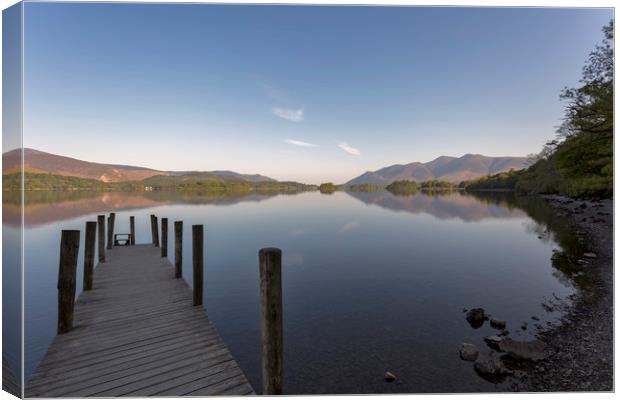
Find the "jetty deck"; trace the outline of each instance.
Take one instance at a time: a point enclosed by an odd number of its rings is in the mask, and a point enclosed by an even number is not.
[[[92,290],[82,292],[75,305],[73,329],[67,333],[56,336],[44,357],[26,384],[25,397],[44,397],[183,396],[247,395],[255,392],[216,330],[203,307],[192,305],[192,290],[183,279],[175,279],[175,271],[168,259],[161,257],[160,248],[150,245],[117,246],[107,251],[105,263],[100,263],[94,271]]]

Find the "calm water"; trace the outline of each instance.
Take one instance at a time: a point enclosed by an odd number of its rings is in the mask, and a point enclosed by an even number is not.
[[[285,343],[285,392],[300,393],[452,392],[506,390],[507,383],[496,385],[477,376],[471,363],[459,360],[458,351],[461,342],[471,342],[484,349],[483,337],[494,332],[486,325],[478,330],[471,328],[464,318],[463,308],[482,307],[496,317],[507,320],[513,338],[532,338],[535,332],[532,316],[537,316],[543,326],[558,320],[559,313],[545,311],[544,305],[569,297],[575,290],[576,270],[551,265],[552,250],[578,251],[570,229],[539,200],[490,195],[475,197],[458,193],[401,197],[384,192],[323,194],[310,192],[293,195],[230,197],[185,196],[158,192],[141,194],[40,193],[28,196],[25,219],[25,355],[26,377],[31,374],[55,335],[56,317],[56,286],[60,233],[61,229],[81,229],[83,234],[85,221],[96,220],[96,215],[116,211],[116,232],[129,232],[129,215],[136,216],[137,243],[150,242],[150,213],[170,218],[170,243],[174,243],[172,221],[184,220],[184,238],[191,238],[191,224],[205,224],[205,306],[223,338],[255,388],[260,391],[260,345],[258,287],[258,249],[273,246],[283,249],[283,272]],[[8,199],[3,206],[5,222],[4,235],[13,238],[18,230],[18,209]],[[184,276],[191,286],[191,246],[184,246]],[[399,377],[396,383],[386,383],[382,378],[388,369]],[[80,256],[77,283],[80,292],[82,261]],[[526,320],[531,328],[523,332],[519,327]]]

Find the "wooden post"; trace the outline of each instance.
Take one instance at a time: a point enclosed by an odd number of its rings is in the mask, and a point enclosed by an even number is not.
[[[112,222],[111,223],[111,231],[112,231],[110,236],[112,240],[112,246],[114,246],[114,239],[115,217],[115,213],[110,213],[110,217]]]
[[[182,240],[183,236],[183,221],[174,221],[175,239],[175,278],[182,278],[182,270],[183,248]]]
[[[153,220],[154,240],[154,245],[157,247],[159,247],[159,242],[158,219],[154,214],[153,216]]]
[[[155,245],[155,226],[154,221],[155,215],[153,214],[150,215],[151,226],[152,240],[152,244]]]
[[[109,216],[107,222],[107,226],[108,230],[107,235],[107,249],[112,249],[113,235],[112,223],[112,219],[111,216]]]
[[[58,316],[57,333],[62,334],[70,331],[73,327],[73,317],[76,283],[76,275],[80,236],[80,230],[62,230],[61,237],[60,254],[58,284],[57,283],[58,293]]]
[[[98,222],[90,221],[86,222],[85,237],[84,270],[83,281],[83,290],[87,291],[92,289],[93,279],[94,260],[95,248],[95,243],[97,223]]]
[[[130,243],[131,245],[135,245],[135,220],[134,216],[130,216],[130,235],[131,235],[130,239]]]
[[[100,263],[105,263],[105,215],[98,215],[97,219],[98,227],[98,258]]]
[[[263,394],[268,395],[282,395],[283,368],[283,327],[282,294],[281,267],[281,250],[276,248],[263,248],[259,252],[261,320],[262,344],[262,372]]]
[[[161,230],[162,237],[161,240],[161,257],[167,257],[168,251],[168,218],[162,218],[161,223],[162,223]]]
[[[203,225],[192,225],[192,243],[193,265],[193,306],[203,305],[203,229]]]

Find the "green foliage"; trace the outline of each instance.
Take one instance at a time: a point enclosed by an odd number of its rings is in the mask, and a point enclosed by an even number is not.
[[[252,192],[265,193],[282,193],[297,192],[307,190],[315,190],[316,186],[302,184],[294,182],[274,182],[270,181],[252,182],[237,180],[231,180],[204,178],[193,176],[156,176],[140,181],[114,182],[103,182],[98,180],[48,174],[25,172],[24,177],[24,190],[29,191],[93,191],[97,192],[106,191],[143,191],[147,188],[154,190],[171,190],[196,193],[231,193],[240,194]],[[12,192],[18,192],[21,188],[21,174],[17,173],[3,174],[3,191]]]
[[[444,190],[453,190],[457,188],[457,185],[451,182],[439,180],[430,180],[421,183],[420,186],[422,190],[429,190],[433,191]]]
[[[358,192],[372,192],[377,191],[382,189],[382,186],[374,184],[355,184],[349,186],[349,190],[351,191]]]
[[[520,171],[516,171],[513,169],[509,170],[511,171],[498,173],[493,175],[489,175],[472,180],[459,183],[459,188],[473,191],[480,190],[514,190],[517,182],[520,175]]]
[[[108,183],[97,180],[80,178],[77,177],[38,173],[24,172],[24,190],[29,191],[41,190],[62,191],[87,191],[134,190],[141,186],[135,182],[130,182]],[[21,188],[21,173],[3,174],[3,191],[19,191]]]
[[[320,184],[319,189],[320,192],[326,194],[330,194],[338,190],[337,186],[330,182],[326,183],[324,183]]]
[[[417,182],[408,180],[399,180],[393,182],[386,187],[387,190],[394,194],[399,195],[406,195],[413,194],[419,191],[422,187]]]

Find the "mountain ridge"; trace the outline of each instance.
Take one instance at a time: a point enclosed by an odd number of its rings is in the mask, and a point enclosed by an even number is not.
[[[387,185],[397,180],[412,180],[420,182],[436,179],[457,183],[461,181],[473,179],[488,175],[507,171],[511,169],[519,170],[528,167],[528,159],[524,157],[492,157],[469,153],[460,157],[442,156],[425,163],[419,162],[413,162],[406,164],[395,164],[373,171],[368,171],[346,182],[346,186],[357,184],[366,184]]]
[[[86,161],[70,157],[58,155],[30,148],[24,148],[24,171],[46,173],[57,175],[68,176],[89,179],[94,179],[104,182],[140,181],[155,176],[179,176],[188,175],[193,176],[198,175],[204,178],[230,180],[240,180],[250,182],[276,182],[275,179],[258,174],[244,174],[227,170],[205,171],[164,171],[144,167],[120,164],[109,164]],[[19,170],[21,160],[20,149],[15,149],[2,154],[3,173]]]

